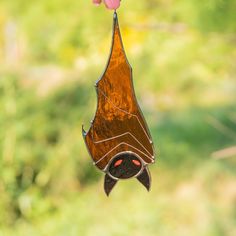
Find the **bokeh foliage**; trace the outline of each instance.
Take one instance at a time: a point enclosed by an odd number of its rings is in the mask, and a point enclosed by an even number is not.
[[[110,45],[112,13],[102,8],[96,8],[89,1],[61,0],[40,0],[36,1],[20,0],[1,0],[0,5],[0,182],[0,235],[136,235],[235,235],[236,196],[235,185],[235,155],[224,159],[215,159],[211,153],[236,144],[236,2],[232,0],[207,0],[203,2],[195,0],[123,0],[119,15],[123,38],[127,54],[134,71],[134,81],[137,95],[152,133],[158,156],[158,161],[151,169],[153,180],[152,191],[147,195],[144,189],[134,180],[119,183],[109,199],[105,197],[102,188],[103,176],[93,165],[85,147],[81,135],[81,126],[84,122],[87,129],[96,109],[96,97],[93,85],[105,66]]]

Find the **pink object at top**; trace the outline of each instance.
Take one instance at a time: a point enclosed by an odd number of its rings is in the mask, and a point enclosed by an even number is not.
[[[104,3],[108,9],[115,10],[119,8],[120,4],[120,0],[103,0],[104,2]],[[93,0],[93,2],[96,6],[97,5],[101,4],[102,0]]]
[[[120,0],[104,0],[104,2],[107,8],[113,10],[117,10],[115,9],[119,8],[120,4]]]

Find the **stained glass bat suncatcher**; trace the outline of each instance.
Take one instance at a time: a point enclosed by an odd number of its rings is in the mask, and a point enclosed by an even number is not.
[[[148,168],[148,164],[154,163],[154,151],[152,139],[144,118],[137,102],[133,86],[132,75],[132,69],[128,62],[123,46],[119,27],[117,14],[115,11],[113,23],[113,33],[112,46],[107,66],[100,80],[97,81],[95,85],[98,99],[96,114],[94,118],[91,122],[91,127],[87,133],[82,126],[83,136],[88,150],[96,166],[105,173],[104,189],[108,196],[119,179],[128,179],[135,176],[149,191],[151,179]]]

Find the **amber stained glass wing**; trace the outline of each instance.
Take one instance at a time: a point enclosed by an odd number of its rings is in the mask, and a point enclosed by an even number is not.
[[[132,77],[132,69],[127,60],[123,46],[118,22],[117,13],[114,14],[113,31],[113,38],[111,51],[107,66],[100,80],[98,80],[95,86],[97,91],[97,96],[98,100],[97,105],[97,110],[94,118],[91,123],[91,126],[87,133],[83,128],[83,134],[87,148],[96,166],[101,170],[105,171],[108,164],[117,154],[129,151],[138,155],[142,160],[145,166],[146,165],[154,162],[154,156],[153,143],[147,125],[137,102],[134,91]]]

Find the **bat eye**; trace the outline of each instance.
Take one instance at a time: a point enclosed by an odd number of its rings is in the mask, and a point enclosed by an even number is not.
[[[116,167],[120,165],[122,165],[120,164],[124,161],[120,159],[115,162],[114,167]]]
[[[136,166],[140,166],[142,164],[137,160],[132,160],[132,161]]]

